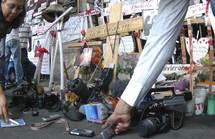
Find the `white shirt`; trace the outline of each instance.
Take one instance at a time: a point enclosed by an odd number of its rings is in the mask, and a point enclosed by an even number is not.
[[[12,39],[19,40],[19,34],[18,36],[19,30],[17,27],[16,29],[12,29],[10,33],[6,35],[6,42],[12,40]]]
[[[19,31],[20,43],[21,48],[27,48],[28,46],[29,40],[32,34],[31,33],[31,28],[29,24],[25,23],[24,23],[19,27]]]

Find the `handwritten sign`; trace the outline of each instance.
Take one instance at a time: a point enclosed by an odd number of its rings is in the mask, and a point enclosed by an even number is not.
[[[200,3],[202,4],[197,4],[190,6],[189,6],[186,16],[186,18],[190,18],[191,17],[200,15],[206,12],[206,4],[204,4]]]
[[[128,15],[134,13],[142,12],[143,10],[147,10],[158,9],[158,0],[125,0],[123,3],[123,11],[124,15]]]
[[[64,24],[64,27],[61,33],[61,37],[63,38],[62,41],[63,43],[70,42],[75,40],[80,39],[81,36],[80,31],[82,27],[82,25],[85,26],[84,24],[87,24],[87,20],[86,22],[87,19],[79,16],[73,16],[75,17],[70,17],[68,21]],[[81,20],[86,20],[83,23],[83,24],[81,24]]]
[[[184,73],[188,71],[190,66],[189,64],[166,64],[162,72],[164,74],[169,74],[177,72],[178,73],[179,72]]]
[[[121,34],[122,33],[126,33],[130,31],[133,31],[143,29],[143,18],[141,17],[136,17],[138,18],[129,19],[122,21],[121,21],[117,23],[110,23],[106,25],[102,25],[95,27],[87,29],[86,34],[86,38],[89,39],[93,39],[97,38],[104,37],[111,35]]]
[[[45,30],[51,26],[51,23],[46,22],[42,22],[44,23],[38,24],[32,27],[32,34],[43,34]]]
[[[204,37],[205,38],[199,38],[201,39],[197,40],[194,38],[192,38],[193,54],[193,61],[196,63],[200,64],[200,60],[207,55],[209,47],[209,42],[208,44],[209,39]],[[187,52],[190,54],[190,53],[189,44],[190,46],[189,38],[185,38]]]
[[[119,54],[126,53],[130,53],[134,51],[134,42],[132,36],[124,36],[126,37],[121,37],[119,48]]]

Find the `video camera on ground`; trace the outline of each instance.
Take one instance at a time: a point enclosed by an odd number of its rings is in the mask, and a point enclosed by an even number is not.
[[[187,91],[186,91],[182,94],[176,94],[174,90],[174,87],[164,87],[162,88],[155,88],[151,89],[149,93],[147,95],[144,100],[139,106],[139,108],[142,112],[142,113],[138,127],[138,132],[141,137],[149,137],[158,133],[163,133],[168,131],[171,129],[175,130],[180,129],[183,125],[185,116],[184,111],[186,105],[186,101],[192,100],[192,96],[191,92]],[[164,91],[171,91],[173,95],[169,96],[166,96],[162,98],[156,98],[156,92],[163,92]],[[152,92],[155,92],[153,95]]]

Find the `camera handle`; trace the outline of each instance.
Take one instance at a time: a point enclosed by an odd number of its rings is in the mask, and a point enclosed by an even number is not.
[[[151,94],[153,92],[161,92],[168,91],[172,91],[173,96],[177,95],[175,93],[174,87],[170,86],[165,87],[167,86],[164,87],[152,88],[151,88],[149,92]]]

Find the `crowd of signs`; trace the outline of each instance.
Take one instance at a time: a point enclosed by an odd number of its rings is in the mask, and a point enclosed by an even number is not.
[[[130,14],[139,12],[143,12],[144,23],[144,30],[141,37],[145,39],[148,35],[153,22],[155,17],[156,17],[159,0],[124,0],[123,7],[123,13],[126,14]],[[65,43],[80,39],[81,35],[81,30],[86,29],[88,28],[87,16],[91,16],[89,15],[77,14],[76,16],[72,16],[65,24],[63,29],[61,33],[61,35],[63,43]],[[55,45],[49,41],[45,40],[46,39],[47,39],[46,35],[37,35],[46,30],[50,25],[51,24],[44,21],[32,26],[33,33],[32,42],[33,50],[38,40],[43,48],[44,46],[47,50],[51,50],[52,45]],[[208,49],[207,38],[201,38],[197,41],[194,37],[193,40],[193,58],[195,63],[199,63],[199,62],[201,58],[206,56],[208,51]],[[48,6],[52,1],[52,0],[47,4],[46,0],[29,0],[28,3],[29,4],[28,15],[33,15],[40,7],[41,6],[46,2],[46,6]],[[198,16],[205,12],[205,4],[196,4],[191,6],[190,5],[187,15],[187,17]],[[50,72],[50,57],[49,53],[44,55],[42,70],[42,74],[49,74]],[[128,52],[132,51],[134,45],[129,41],[131,40],[128,36],[127,38],[123,38],[123,42],[121,40],[121,43],[126,43],[126,44],[127,45],[123,44],[125,46],[120,45],[121,47],[121,53],[124,49],[127,53]],[[33,51],[29,53],[29,57],[36,65],[38,58],[34,56],[34,51]],[[189,54],[189,50],[187,46],[189,46],[189,42],[186,38],[186,47]],[[32,16],[27,16],[28,18],[32,18]],[[28,21],[33,21],[29,19]],[[49,37],[47,38],[51,40]],[[37,3],[36,5],[34,4]]]

